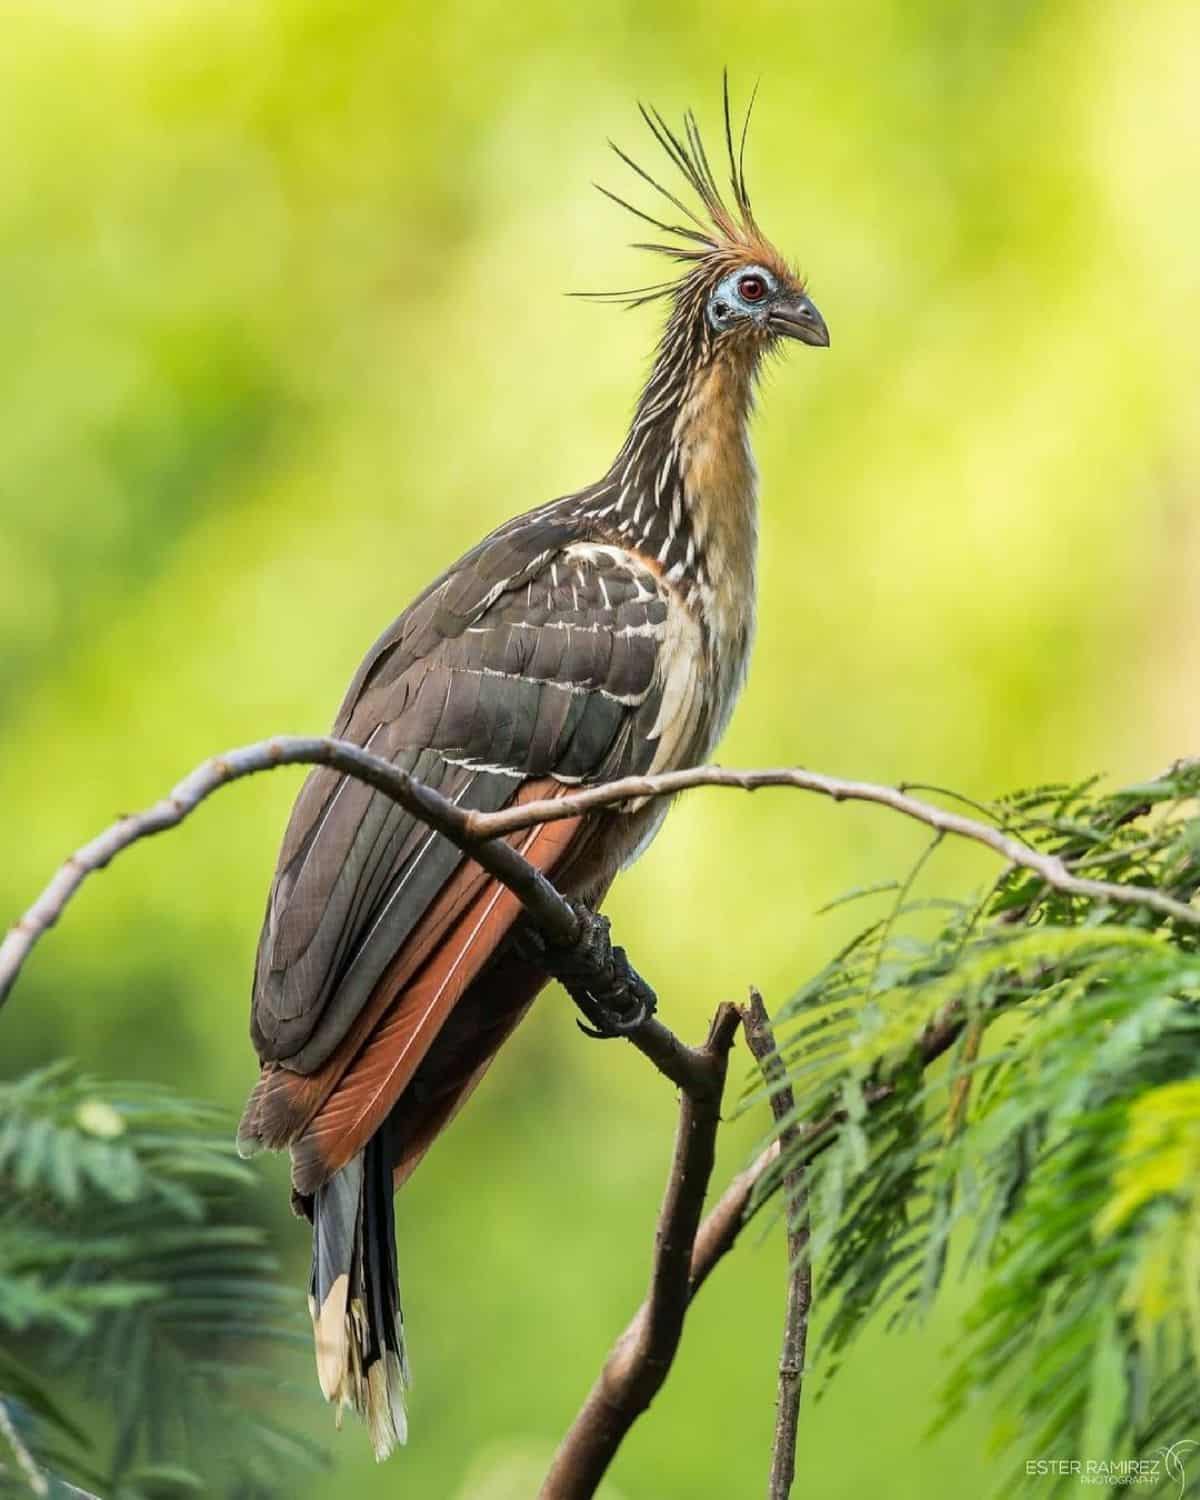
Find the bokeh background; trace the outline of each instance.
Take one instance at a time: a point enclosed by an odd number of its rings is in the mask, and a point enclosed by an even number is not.
[[[763,225],[804,267],[833,334],[830,351],[796,350],[769,374],[755,431],[764,503],[759,642],[746,696],[721,753],[727,763],[797,762],[868,779],[921,779],[980,795],[1092,771],[1136,777],[1198,747],[1200,391],[1200,10],[1189,0],[1132,5],[894,0],[414,4],[392,0],[41,0],[0,6],[0,909],[15,916],[66,851],[122,810],[147,803],[211,751],[280,731],[323,732],[365,647],[429,577],[500,519],[596,477],[617,448],[658,318],[566,299],[564,291],[625,288],[658,271],[626,246],[636,228],[588,183],[633,187],[604,138],[653,157],[633,106],[640,97],[718,128],[721,66],[741,97],[762,77],[748,166]],[[502,1500],[525,1497],[643,1287],[672,1124],[670,1093],[631,1049],[582,1041],[562,995],[547,996],[398,1204],[400,1251],[417,1374],[410,1448],[377,1472],[361,1431],[335,1433],[315,1393],[296,1421],[328,1436],[335,1466],[294,1493]],[[245,1028],[252,954],[277,843],[300,772],[230,788],[172,837],[142,846],[92,884],[30,965],[0,1025],[4,1075],[66,1052],[109,1074],[153,1078],[238,1109],[255,1071]],[[815,915],[838,892],[897,873],[920,837],[879,811],[829,808],[787,793],[690,798],[610,903],[615,925],[684,1034],[753,981],[780,1004],[858,918]],[[778,1232],[750,1238],[697,1303],[675,1376],[616,1464],[605,1500],[686,1500],[760,1493],[769,1441],[784,1255]],[[929,1325],[870,1339],[802,1419],[800,1493],[834,1497],[971,1495],[989,1478],[986,1413],[923,1441],[955,1317],[954,1298]],[[277,1162],[263,1167],[262,1213],[299,1287],[308,1252]],[[718,1178],[742,1164],[765,1126],[753,1115],[727,1129]],[[966,878],[969,861],[950,854],[942,878]]]

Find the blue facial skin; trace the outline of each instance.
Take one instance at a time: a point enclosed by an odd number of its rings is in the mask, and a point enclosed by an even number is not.
[[[743,266],[725,276],[710,295],[707,306],[707,316],[711,328],[718,333],[726,330],[742,319],[749,318],[765,327],[778,286],[777,280],[769,270],[759,266]],[[738,288],[747,278],[756,278],[765,288],[765,295],[753,302],[746,299]]]

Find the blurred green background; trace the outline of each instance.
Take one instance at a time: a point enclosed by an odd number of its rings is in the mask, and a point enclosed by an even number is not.
[[[46,0],[0,7],[0,811],[0,909],[15,916],[67,851],[122,810],[148,803],[208,752],[282,731],[323,732],[364,649],[428,578],[500,519],[598,476],[618,446],[658,318],[567,300],[564,291],[635,286],[658,270],[625,245],[637,230],[588,183],[632,189],[607,135],[656,166],[633,105],[641,97],[718,129],[721,66],[741,97],[762,76],[748,167],[763,226],[804,267],[833,335],[828,353],[798,349],[769,373],[755,430],[764,506],[759,643],[747,690],[721,755],[729,763],[797,762],[869,779],[923,779],[981,795],[1094,770],[1139,776],[1196,747],[1200,448],[1200,10],[1189,0],[1136,4],[854,0],[422,5],[344,0]],[[401,1267],[416,1367],[410,1448],[377,1472],[361,1430],[336,1433],[315,1392],[297,1422],[329,1437],[335,1467],[295,1493],[486,1500],[525,1498],[643,1286],[672,1125],[671,1094],[631,1049],[582,1041],[561,994],[547,995],[398,1204]],[[288,772],[229,789],[170,838],[140,847],[90,886],[32,962],[0,1024],[4,1075],[66,1052],[107,1073],[156,1079],[238,1109],[255,1073],[245,1025],[253,950],[278,839],[301,774]],[[617,886],[610,912],[676,1028],[697,1037],[715,1003],[757,985],[778,1005],[859,916],[814,916],[823,901],[899,870],[920,836],[883,814],[774,795],[706,793],[677,806],[653,851]],[[784,1261],[778,1232],[751,1236],[698,1302],[675,1376],[616,1464],[605,1500],[743,1497],[764,1488]],[[939,1498],[978,1492],[989,1474],[986,1411],[933,1442],[921,1441],[955,1318],[949,1307],[929,1326],[873,1339],[802,1418],[800,1494]],[[308,1250],[277,1161],[264,1166],[263,1210],[299,1288]],[[726,1132],[719,1177],[741,1165],[765,1126],[756,1116]],[[980,867],[953,853],[945,878]]]

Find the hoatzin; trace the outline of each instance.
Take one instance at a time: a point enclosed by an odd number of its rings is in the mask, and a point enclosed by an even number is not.
[[[825,346],[829,335],[799,276],[762,235],[753,213],[725,92],[725,132],[732,200],[724,200],[691,113],[677,132],[656,111],[642,110],[647,125],[697,201],[694,207],[613,148],[683,218],[668,223],[616,199],[670,240],[647,246],[682,264],[677,278],[621,296],[634,305],[662,297],[670,313],[625,442],[598,482],[505,522],[434,581],[376,641],[352,682],[332,732],[390,760],[464,807],[489,811],[591,782],[703,763],[722,734],[745,677],[755,620],[756,476],[746,430],[762,360],[783,339]],[[548,964],[521,938],[518,900],[454,847],[375,790],[326,768],[306,780],[286,830],[258,950],[250,1030],[263,1067],[239,1130],[243,1146],[290,1147],[295,1204],[312,1222],[311,1302],[320,1385],[327,1399],[365,1416],[379,1458],[405,1437],[408,1374],[398,1292],[392,1197],[464,1101],[547,980]],[[667,810],[662,800],[560,820],[514,836],[516,848],[583,909],[596,910],[617,872],[648,846]]]

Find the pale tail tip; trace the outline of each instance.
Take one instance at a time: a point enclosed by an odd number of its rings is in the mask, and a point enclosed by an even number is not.
[[[405,1403],[406,1373],[400,1360],[394,1351],[389,1350],[383,1358],[372,1365],[367,1378],[367,1417],[372,1444],[377,1462],[385,1460],[396,1446],[405,1445],[408,1435]]]

